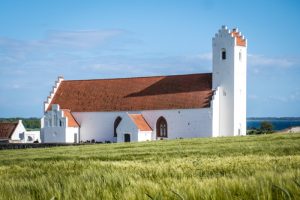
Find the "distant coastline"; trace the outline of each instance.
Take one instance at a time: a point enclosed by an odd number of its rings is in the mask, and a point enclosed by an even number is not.
[[[273,124],[273,129],[277,131],[286,129],[288,128],[300,126],[300,117],[251,117],[247,118],[247,129],[257,129],[259,128],[262,121],[267,121]]]
[[[300,117],[248,117],[247,120],[296,120],[296,121],[300,120]]]

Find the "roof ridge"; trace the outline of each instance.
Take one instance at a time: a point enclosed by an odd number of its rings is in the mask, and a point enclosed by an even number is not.
[[[207,72],[209,73],[201,73],[181,74],[167,75],[163,75],[147,76],[143,76],[131,77],[115,78],[106,78],[100,79],[102,78],[96,79],[90,79],[68,80],[63,80],[63,82],[80,81],[88,81],[105,80],[120,80],[129,79],[146,78],[151,78],[168,77],[174,77],[181,76],[198,75],[204,75],[213,74],[210,72],[211,73]]]

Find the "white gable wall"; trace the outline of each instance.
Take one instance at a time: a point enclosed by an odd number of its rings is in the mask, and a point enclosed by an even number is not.
[[[16,141],[20,141],[20,142],[24,139],[26,131],[26,130],[21,120],[19,120],[18,124],[13,133],[11,137],[11,140]]]
[[[79,142],[79,128],[77,127],[68,127],[68,118],[64,116],[64,114],[63,110],[60,110],[59,105],[54,104],[53,106],[52,104],[52,110],[46,112],[41,120],[41,134],[42,142],[47,143],[70,143]],[[77,139],[75,140],[74,136],[76,133]]]
[[[122,120],[117,128],[117,142],[124,142],[124,134],[130,134],[130,138],[132,142],[141,141],[151,141],[152,139],[152,131],[142,131],[139,129],[138,128],[131,118],[129,117],[127,112],[125,112],[121,114]]]
[[[128,113],[122,113],[121,118],[122,116],[122,119],[118,127],[117,128],[117,142],[124,142],[124,134],[130,134],[130,140],[133,141],[139,141],[138,134],[139,134],[139,130],[138,129],[134,123],[127,114]]]

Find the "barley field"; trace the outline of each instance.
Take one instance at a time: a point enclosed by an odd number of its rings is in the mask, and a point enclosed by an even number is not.
[[[300,199],[300,134],[273,134],[271,135],[234,137],[167,140],[140,143],[108,144],[100,144],[39,149],[9,150],[0,151],[0,199],[50,199],[141,199],[240,199]]]

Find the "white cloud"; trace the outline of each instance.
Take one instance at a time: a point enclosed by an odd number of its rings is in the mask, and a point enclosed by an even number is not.
[[[40,45],[59,47],[68,47],[83,48],[87,48],[94,47],[100,45],[109,40],[124,33],[124,31],[120,30],[85,30],[81,31],[53,31],[49,33],[45,40],[44,40],[33,42],[33,44]]]
[[[248,61],[249,65],[258,66],[264,66],[281,67],[289,67],[294,65],[295,63],[294,61],[287,58],[275,58],[267,57],[263,55],[248,54]]]
[[[69,51],[82,50],[82,48],[91,48],[98,47],[113,39],[119,37],[126,32],[122,30],[84,30],[80,31],[49,31],[45,38],[40,40],[27,40],[29,41],[12,39],[10,38],[0,37],[0,54],[3,60],[7,62],[23,59],[28,55],[45,53],[49,54],[61,51],[61,50],[68,49]]]
[[[195,55],[194,58],[196,58],[200,60],[202,60],[211,61],[212,59],[212,53],[210,52],[211,53],[206,53]]]
[[[190,73],[211,72],[211,65],[210,61],[207,61],[207,57],[203,59],[197,55],[193,56],[152,56],[143,56],[133,55],[129,56],[119,55],[112,56],[98,56],[91,59],[84,63],[84,67],[80,68],[84,71],[92,71],[100,73],[112,74],[116,76],[139,76],[158,75],[177,74],[181,73],[185,74]]]

